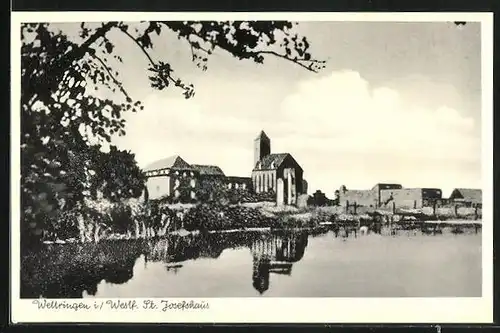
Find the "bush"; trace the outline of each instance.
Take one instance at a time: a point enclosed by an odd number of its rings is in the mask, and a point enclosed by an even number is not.
[[[236,206],[232,206],[213,204],[201,204],[189,210],[184,217],[184,225],[187,231],[198,230],[216,230],[239,229],[247,227],[267,227],[272,225],[274,220],[265,216],[257,209],[255,209],[238,205]]]

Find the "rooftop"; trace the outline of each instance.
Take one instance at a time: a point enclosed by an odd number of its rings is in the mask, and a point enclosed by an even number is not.
[[[174,155],[163,159],[158,160],[150,164],[144,168],[143,167],[143,171],[152,171],[156,170],[169,168],[170,169],[177,169],[190,170],[192,169],[191,165],[190,165],[179,156],[178,155]]]

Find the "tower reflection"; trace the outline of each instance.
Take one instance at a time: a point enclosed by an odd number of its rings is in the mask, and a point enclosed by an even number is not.
[[[277,234],[264,236],[251,242],[250,248],[253,259],[253,272],[252,276],[253,286],[261,295],[269,289],[270,283],[270,273],[287,275],[291,275],[293,263],[297,262],[302,259],[306,249],[308,240],[308,233],[292,233],[294,234],[282,235]]]

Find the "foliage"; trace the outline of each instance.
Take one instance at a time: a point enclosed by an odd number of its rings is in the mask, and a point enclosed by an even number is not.
[[[311,58],[307,38],[293,34],[293,23],[276,21],[220,22],[215,21],[155,22],[144,22],[133,24],[112,21],[99,24],[81,23],[77,39],[47,23],[27,23],[21,25],[21,174],[23,235],[38,236],[52,224],[67,220],[59,217],[59,210],[81,210],[85,197],[96,198],[99,194],[114,202],[124,199],[139,196],[144,186],[144,179],[132,153],[119,150],[111,144],[112,136],[126,134],[123,113],[140,111],[143,107],[139,101],[134,101],[120,81],[119,73],[111,65],[112,61],[123,62],[122,54],[118,54],[110,32],[122,33],[131,44],[142,51],[149,66],[149,79],[152,88],[162,90],[171,86],[179,88],[187,99],[194,96],[194,86],[175,76],[172,66],[163,60],[155,60],[151,52],[155,42],[167,30],[175,32],[179,39],[185,40],[192,53],[192,59],[202,70],[206,70],[209,57],[217,47],[238,59],[251,60],[260,64],[264,62],[266,56],[278,57],[292,62],[310,71],[319,71],[325,63]],[[113,99],[105,98],[105,90],[115,94]],[[107,153],[105,146],[110,146]]]

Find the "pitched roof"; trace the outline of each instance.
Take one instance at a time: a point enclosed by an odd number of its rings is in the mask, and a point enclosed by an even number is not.
[[[154,162],[144,168],[143,167],[143,171],[150,171],[167,168],[174,169],[192,169],[191,165],[190,165],[179,156],[178,155],[174,155]]]
[[[270,154],[265,156],[255,165],[254,170],[274,170],[276,169],[282,164],[286,157],[290,155],[291,154],[285,153],[277,153],[273,154]],[[257,168],[257,166],[260,162],[260,168]]]
[[[470,201],[476,203],[481,203],[482,201],[482,191],[481,189],[461,188],[456,188],[452,193],[452,197],[459,199],[465,199],[466,201]]]
[[[372,189],[375,189],[378,185],[379,189],[401,189],[403,188],[401,184],[389,183],[378,183],[374,185]]]
[[[195,170],[199,171],[200,175],[216,175],[225,176],[225,175],[221,168],[217,166],[211,165],[203,165],[193,164],[191,165]]]
[[[257,140],[261,139],[263,138],[269,140],[269,138],[263,130],[259,133],[259,135],[254,139]]]

